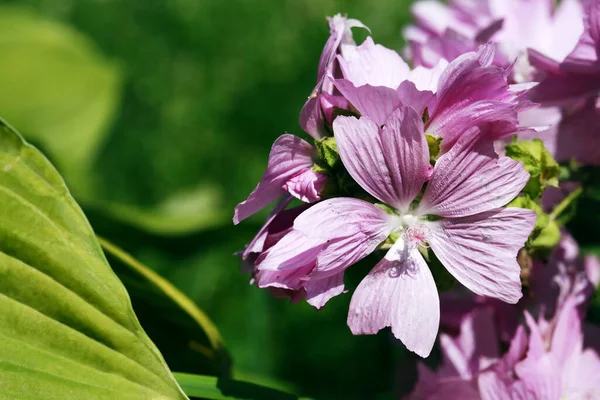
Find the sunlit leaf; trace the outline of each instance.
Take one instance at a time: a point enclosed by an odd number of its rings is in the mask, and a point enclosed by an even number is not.
[[[0,365],[0,390],[2,398],[19,399],[41,398],[46,400],[85,399],[182,399],[186,398],[171,374],[161,354],[142,329],[132,309],[130,300],[125,288],[110,268],[85,216],[71,196],[60,175],[40,152],[28,144],[8,126],[0,123],[0,244]]]

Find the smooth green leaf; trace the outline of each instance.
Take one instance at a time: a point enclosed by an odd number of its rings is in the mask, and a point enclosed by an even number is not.
[[[261,400],[265,399],[274,400],[301,400],[298,396],[275,389],[259,385],[251,382],[207,376],[179,373],[175,373],[175,377],[188,396],[198,397],[203,399],[220,400],[252,399]]]
[[[98,238],[115,272],[125,285],[131,297],[137,315],[146,331],[156,344],[164,351],[170,366],[179,371],[225,375],[229,373],[230,359],[224,347],[223,340],[217,328],[207,315],[188,297],[154,271],[142,264],[117,246],[102,238]]]
[[[121,79],[118,67],[103,57],[89,39],[68,26],[42,18],[28,9],[4,5],[0,10],[0,52],[3,56],[0,65],[0,85],[2,92],[0,99],[0,115],[23,132],[26,138],[42,145],[70,183],[77,181],[78,191],[83,190],[85,172],[89,167],[112,122],[120,97]]]
[[[110,268],[85,216],[71,196],[60,175],[40,152],[28,144],[3,121],[0,126],[0,242],[0,376],[1,393],[10,393],[11,399],[28,399],[36,396],[47,400],[82,399],[186,399],[160,353],[142,329],[132,309],[130,300],[125,288]]]

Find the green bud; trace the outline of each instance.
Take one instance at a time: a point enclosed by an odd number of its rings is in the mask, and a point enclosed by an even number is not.
[[[530,179],[522,191],[533,199],[539,199],[544,190],[549,186],[558,187],[559,177],[561,173],[560,167],[545,147],[542,141],[538,139],[534,139],[530,141],[516,141],[506,146],[506,155],[514,160],[522,162],[525,168],[530,174]]]
[[[329,168],[332,169],[336,167],[340,161],[340,159],[337,147],[335,137],[326,137],[315,141],[315,145],[319,159],[317,163],[319,167],[325,170]]]
[[[427,142],[429,148],[430,160],[432,163],[436,161],[439,155],[443,138],[439,137],[435,137],[431,135],[427,134],[425,134]]]

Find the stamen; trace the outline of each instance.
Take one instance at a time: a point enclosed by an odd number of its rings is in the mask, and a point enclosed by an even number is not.
[[[430,231],[428,227],[422,224],[417,224],[419,225],[408,226],[405,230],[403,234],[403,238],[407,245],[411,247],[416,247],[421,246],[426,248],[430,247],[425,244],[427,240],[430,235]]]

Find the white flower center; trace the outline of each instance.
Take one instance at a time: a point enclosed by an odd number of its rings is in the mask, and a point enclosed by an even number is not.
[[[413,247],[421,246],[427,241],[431,231],[429,230],[420,217],[408,213],[401,216],[396,216],[394,221],[396,226],[395,232],[401,237],[408,246]]]

